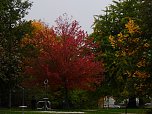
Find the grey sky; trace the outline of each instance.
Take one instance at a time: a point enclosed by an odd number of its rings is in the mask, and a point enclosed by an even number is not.
[[[31,20],[35,19],[38,20],[40,19],[45,22],[51,26],[55,24],[54,23],[55,19],[64,13],[66,13],[71,16],[72,14],[73,18],[73,19],[77,20],[84,30],[90,33],[92,32],[91,25],[92,25],[94,20],[93,16],[96,15],[98,15],[102,13],[102,9],[103,11],[107,5],[112,4],[112,0],[29,0],[33,2],[33,5],[29,13],[26,17],[26,19]]]

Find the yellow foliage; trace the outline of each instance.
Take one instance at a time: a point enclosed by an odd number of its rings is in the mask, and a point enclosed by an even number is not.
[[[146,43],[144,45],[145,49],[146,48],[150,47],[150,44]]]
[[[148,73],[140,71],[135,71],[134,76],[137,77],[141,78],[145,78],[150,76]]]
[[[137,63],[137,67],[145,67],[146,65],[146,61],[144,59],[142,60]]]
[[[118,41],[122,43],[124,39],[124,35],[120,32],[117,36],[118,36]]]
[[[129,78],[130,76],[131,78],[132,73],[131,75],[131,72],[127,71],[126,72]]]
[[[139,42],[139,38],[133,38],[132,42],[137,43]]]
[[[124,51],[123,50],[121,55],[123,56],[126,56],[126,52]]]
[[[130,34],[139,33],[140,28],[139,27],[139,26],[135,24],[133,20],[129,19],[129,21],[126,25],[125,23],[125,26]]]
[[[125,57],[138,56],[135,54],[138,54],[138,50],[139,52],[141,48],[146,48],[150,47],[150,44],[146,42],[148,41],[143,41],[143,40],[137,37],[137,32],[140,36],[140,29],[138,25],[131,19],[129,19],[128,23],[125,24],[125,28],[124,29],[126,30],[124,30],[118,34],[114,36],[110,35],[109,38],[109,42],[110,42],[112,47],[114,48],[118,47],[117,49],[119,50],[115,51],[115,56],[118,57],[123,57],[121,58]],[[142,71],[134,69],[136,70],[134,74],[128,71],[125,72],[128,74],[128,77],[135,77],[142,78],[146,78],[150,76],[149,73]],[[135,64],[138,68],[142,67],[146,67],[146,61],[147,60],[143,59],[141,60],[137,63]],[[121,61],[125,64],[129,64],[125,61]],[[120,76],[119,79],[121,79]],[[124,60],[126,59],[121,59]]]
[[[39,21],[34,21],[33,20],[32,25],[34,28],[33,33],[36,33],[38,31],[43,30],[47,27],[44,25],[45,24]]]
[[[115,49],[115,45],[116,43],[114,39],[114,36],[110,35],[109,38],[109,40],[113,48],[114,47]]]
[[[118,33],[116,37],[118,38],[115,38],[115,37],[111,35],[109,36],[109,40],[113,48],[115,48],[115,47],[119,41],[120,44],[121,43],[125,42],[125,41],[128,37],[130,40],[127,40],[135,43],[138,43],[139,42],[139,38],[133,38],[131,39],[130,34],[140,33],[140,29],[138,25],[136,25],[134,21],[130,19],[129,20],[127,24],[125,24],[125,27],[128,31],[128,33],[124,34],[121,32],[119,34]],[[145,47],[149,45],[147,44],[145,44]]]
[[[33,28],[32,35],[34,35],[39,31],[47,29],[46,28],[46,26],[44,25],[45,24],[39,21],[34,21],[31,23]],[[26,34],[22,40],[21,43],[21,47],[23,47],[28,44],[32,44],[34,41],[34,39],[31,39],[29,34]]]
[[[128,55],[130,56],[134,54],[135,54],[136,50],[130,50],[132,51],[128,51]]]

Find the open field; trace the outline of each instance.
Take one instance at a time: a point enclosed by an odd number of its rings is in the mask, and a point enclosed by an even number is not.
[[[38,111],[24,110],[24,114],[125,114],[125,109],[99,109],[101,110],[97,109],[91,110],[92,109],[85,110],[81,109],[83,110],[59,110],[43,111]],[[18,109],[11,109],[13,110],[7,109],[1,109],[0,112],[0,114],[23,114],[23,111]],[[148,109],[127,109],[127,114],[145,114],[145,111]]]

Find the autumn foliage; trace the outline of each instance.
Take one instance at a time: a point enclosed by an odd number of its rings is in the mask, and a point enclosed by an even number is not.
[[[34,49],[37,49],[36,53],[36,57],[32,58],[30,62],[26,60],[29,60],[29,57],[25,57],[25,64],[26,64],[25,71],[26,75],[31,76],[32,78],[33,83],[38,84],[43,84],[44,79],[48,79],[49,85],[53,88],[65,87],[70,89],[75,88],[88,89],[92,89],[97,85],[101,83],[102,79],[103,67],[102,63],[96,60],[95,61],[96,56],[94,53],[96,50],[97,44],[93,43],[93,38],[89,38],[87,34],[82,30],[77,21],[72,21],[69,19],[64,15],[64,17],[60,17],[55,21],[57,25],[50,28],[42,22],[38,22],[34,21],[32,26],[36,28],[35,29],[33,33],[33,36],[31,37],[27,35],[22,42],[22,47],[26,46],[30,44],[30,45],[34,46]]]
[[[149,74],[143,70],[146,66],[146,57],[143,52],[147,51],[145,50],[151,45],[145,40],[144,40],[140,37],[142,33],[139,26],[135,23],[133,19],[129,18],[127,23],[125,24],[125,28],[123,32],[121,32],[115,36],[110,35],[109,40],[111,44],[111,45],[116,51],[115,56],[119,58],[123,58],[123,61],[129,69],[128,70],[127,68],[125,73],[129,76],[127,77],[132,77],[145,78],[149,77]],[[126,62],[126,58],[132,58],[127,61]],[[132,65],[133,69],[130,69]],[[129,60],[132,60],[130,63]],[[132,63],[134,64],[131,64]]]

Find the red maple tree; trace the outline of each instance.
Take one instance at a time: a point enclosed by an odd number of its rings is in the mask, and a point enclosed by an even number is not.
[[[67,94],[68,89],[78,88],[85,89],[94,89],[95,85],[96,85],[100,84],[102,80],[103,66],[102,62],[95,60],[95,52],[97,45],[97,44],[93,42],[93,38],[89,38],[87,34],[82,30],[81,29],[78,22],[74,20],[70,22],[68,18],[65,15],[64,17],[60,16],[56,21],[56,26],[54,26],[50,28],[46,26],[45,29],[38,30],[33,36],[30,40],[31,40],[30,43],[35,46],[39,50],[38,57],[36,58],[34,64],[32,61],[32,65],[28,65],[26,68],[26,72],[34,76],[37,83],[42,82],[46,79],[48,79],[49,85],[53,88],[63,87],[65,90],[65,94]]]

